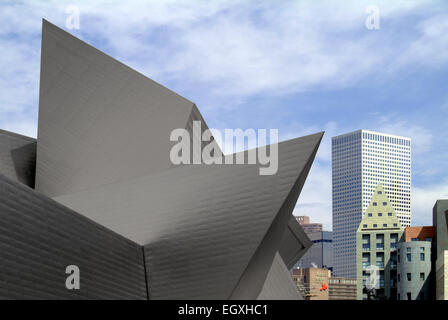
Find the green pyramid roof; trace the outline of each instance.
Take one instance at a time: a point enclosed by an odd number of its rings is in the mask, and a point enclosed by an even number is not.
[[[371,201],[362,218],[361,222],[359,226],[358,231],[381,229],[403,229],[390,202],[387,196],[381,183],[379,183],[376,188],[372,197]]]

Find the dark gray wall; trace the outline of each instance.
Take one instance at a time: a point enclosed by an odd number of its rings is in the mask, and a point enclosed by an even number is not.
[[[35,180],[36,150],[36,140],[32,138],[6,131],[0,129],[0,173],[12,179],[34,188]]]
[[[435,228],[435,235],[436,255],[435,260],[442,254],[444,250],[448,250],[448,200],[437,200],[433,209],[433,225]]]
[[[143,254],[140,246],[128,240],[27,187],[0,174],[0,299],[146,299],[146,291]],[[67,290],[65,286],[66,276],[65,269],[69,265],[76,265],[80,268],[81,290]]]

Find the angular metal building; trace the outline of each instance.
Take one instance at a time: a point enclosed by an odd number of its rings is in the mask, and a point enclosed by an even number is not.
[[[278,172],[273,175],[259,175],[259,164],[211,165],[173,165],[169,157],[173,142],[169,140],[171,130],[182,128],[192,132],[194,120],[202,121],[204,131],[207,127],[196,105],[82,41],[44,20],[42,32],[42,47],[38,134],[37,140],[0,130],[0,298],[7,299],[301,299],[288,271],[312,244],[292,214],[295,205],[312,164],[323,134],[319,133],[278,143]],[[80,269],[80,289],[66,289],[66,268],[74,264]]]

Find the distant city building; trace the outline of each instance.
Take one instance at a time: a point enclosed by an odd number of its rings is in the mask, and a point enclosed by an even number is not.
[[[310,217],[308,216],[296,216],[296,219],[302,227],[303,229],[307,234],[315,232],[322,231],[323,229],[323,227],[321,223],[311,223],[310,221]]]
[[[298,289],[306,300],[356,300],[356,279],[342,278],[335,278],[331,277],[331,271],[325,268],[307,268],[303,269],[299,268],[293,270],[292,278],[297,283]]]
[[[333,253],[332,232],[328,231],[320,231],[316,232],[308,233],[308,236],[313,243],[312,247],[308,250],[305,254],[296,264],[294,268],[300,267],[301,268],[326,268],[332,271],[333,267]]]
[[[410,226],[411,222],[411,206],[410,202],[411,186],[411,139],[403,137],[364,130],[360,130],[331,138],[332,139],[333,233],[334,257],[334,272],[336,276],[356,278],[356,232],[376,186],[381,181],[399,220],[403,227]]]
[[[330,270],[323,268],[306,268],[304,269],[297,269],[293,270],[293,280],[295,280],[298,286],[299,291],[300,291],[306,300],[329,300],[329,291],[328,286],[331,273]]]
[[[432,242],[434,240],[435,236],[435,228],[432,226],[417,226],[415,227],[407,227],[405,228],[404,237],[403,241],[407,242],[414,241],[428,241]]]
[[[433,300],[435,296],[435,271],[433,270],[435,265],[435,228],[432,226],[417,226],[415,227],[409,227],[405,228],[402,242],[398,246],[398,287],[397,300]]]
[[[329,277],[329,300],[357,300],[357,283],[356,279],[345,278],[335,277]]]
[[[435,235],[434,248],[435,246],[434,255],[435,264],[436,300],[448,300],[448,200],[438,200],[433,209],[433,225],[435,229]]]
[[[397,296],[397,300],[433,300],[433,289],[431,285],[431,279],[432,275],[431,270],[431,241],[426,241],[415,240],[411,241],[398,243],[398,272],[397,277],[398,281]]]
[[[369,205],[362,219],[357,232],[357,300],[367,300],[369,287],[372,277],[376,278],[375,295],[379,299],[396,299],[397,295],[397,249],[398,243],[402,237],[404,231],[386,194],[380,182],[375,190]]]

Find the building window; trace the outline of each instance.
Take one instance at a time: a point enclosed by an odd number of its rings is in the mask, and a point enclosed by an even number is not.
[[[409,247],[405,248],[407,249],[407,252],[411,252],[411,248]]]
[[[367,228],[367,224],[363,224],[363,228]]]
[[[420,278],[421,280],[425,280],[425,273],[420,273]]]
[[[373,206],[377,206],[377,203],[375,202],[373,202]]]
[[[371,217],[372,217],[372,213],[368,213],[368,216]]]
[[[407,300],[413,300],[410,298],[412,298],[411,294],[409,291],[407,294]]]
[[[381,195],[382,193],[382,191],[378,191],[378,194]]]
[[[396,227],[397,227],[397,223],[394,223],[393,226]]]
[[[388,216],[392,216],[392,213],[390,212],[389,211]]]
[[[410,281],[412,280],[411,273],[407,273],[407,280]]]
[[[410,262],[412,261],[412,258],[410,253],[409,253],[405,256],[407,256],[407,261]]]
[[[419,241],[419,239],[417,238],[412,238],[411,241]]]
[[[420,252],[424,252],[425,250],[425,248],[424,247],[420,247]]]
[[[378,213],[378,216],[382,216],[382,213]]]
[[[377,226],[377,224],[373,224],[373,227],[376,228]]]
[[[387,224],[383,224],[383,227],[387,227]]]
[[[383,202],[383,206],[386,206],[387,204],[387,202]]]
[[[420,253],[420,259],[421,261],[425,261],[425,253]]]

